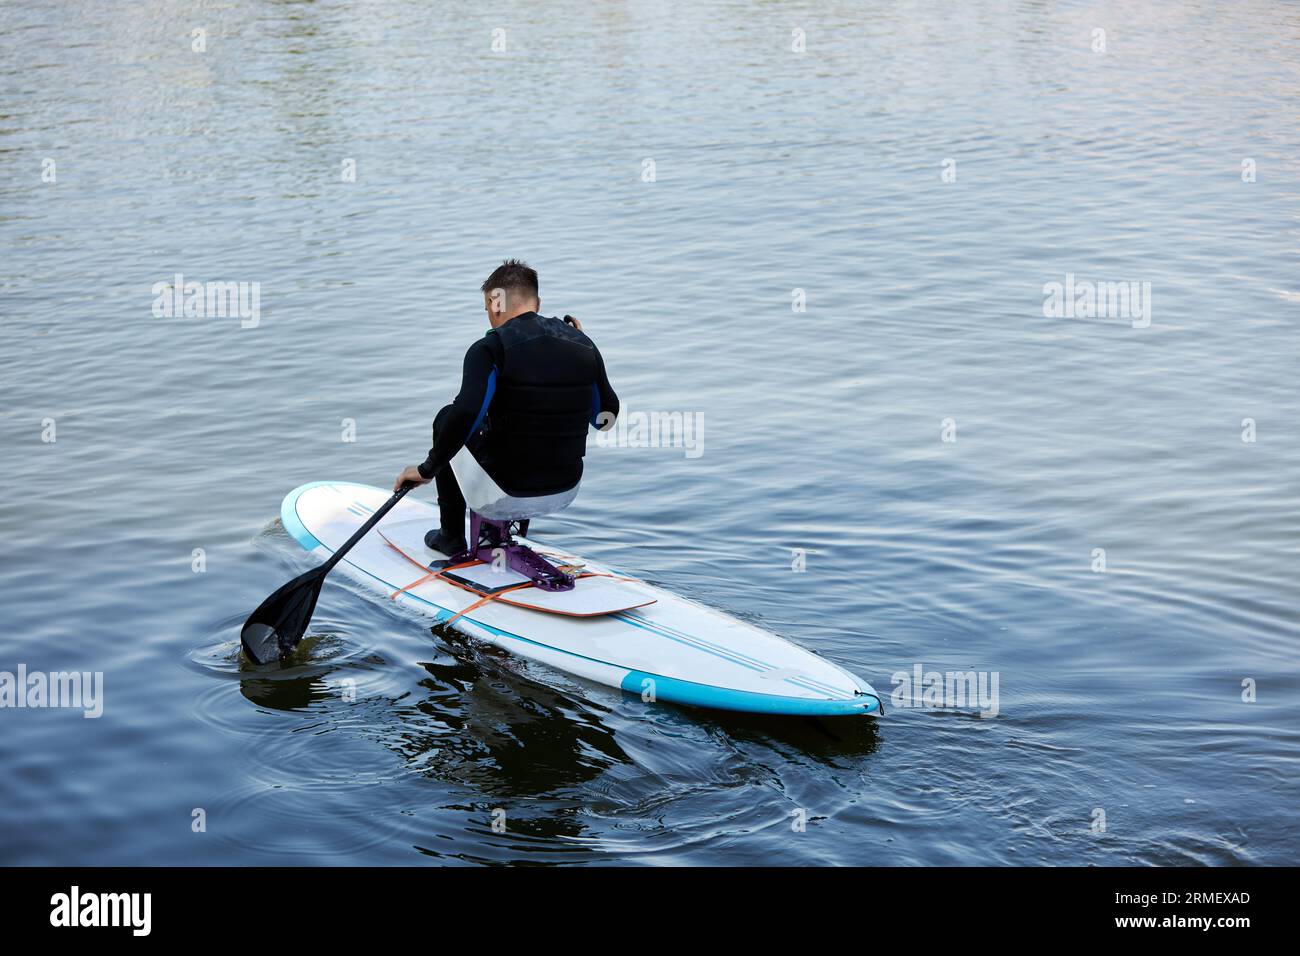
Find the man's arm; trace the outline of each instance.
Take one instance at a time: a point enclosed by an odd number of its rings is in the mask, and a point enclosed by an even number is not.
[[[596,348],[597,378],[593,391],[593,405],[590,423],[599,430],[607,430],[612,427],[620,409],[619,400],[608,379],[603,359]]]
[[[479,427],[490,403],[496,382],[496,363],[485,338],[477,341],[467,350],[463,366],[461,387],[453,402],[448,406],[440,424],[434,435],[434,443],[425,461],[417,467],[422,478],[431,479],[443,468]]]
[[[596,355],[597,369],[597,381],[594,385],[590,423],[599,430],[606,430],[612,427],[620,408],[619,400],[608,380],[602,357],[595,345],[591,343]],[[579,331],[583,331],[583,326],[575,316],[565,314],[564,321]],[[602,415],[606,416],[602,422]]]

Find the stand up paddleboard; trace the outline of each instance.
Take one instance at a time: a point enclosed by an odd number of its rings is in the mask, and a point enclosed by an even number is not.
[[[881,700],[870,685],[824,659],[766,631],[578,557],[525,538],[516,539],[574,578],[571,590],[545,591],[511,568],[473,561],[447,567],[446,557],[424,546],[424,533],[438,524],[437,509],[422,501],[404,497],[373,532],[359,541],[337,567],[368,590],[413,608],[472,637],[581,677],[664,702],[757,713],[823,716],[881,714]],[[326,560],[390,497],[388,490],[346,482],[317,482],[301,486],[285,496],[281,512],[284,527],[312,556]]]

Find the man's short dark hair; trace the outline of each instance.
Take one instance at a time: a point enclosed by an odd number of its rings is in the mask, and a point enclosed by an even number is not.
[[[495,289],[504,289],[508,301],[538,299],[538,279],[537,272],[522,261],[514,259],[507,259],[491,273],[481,286],[481,291],[490,295]]]

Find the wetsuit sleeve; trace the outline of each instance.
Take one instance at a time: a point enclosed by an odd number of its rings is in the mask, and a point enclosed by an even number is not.
[[[592,410],[590,419],[592,426],[602,430],[612,428],[620,408],[619,400],[608,379],[603,359],[596,349],[597,379],[593,386]],[[602,426],[600,418],[602,414],[607,416]]]
[[[433,445],[425,461],[417,467],[424,478],[434,478],[478,428],[485,416],[495,390],[497,371],[495,360],[485,338],[475,342],[466,352],[460,389],[453,402],[441,412],[433,434]]]

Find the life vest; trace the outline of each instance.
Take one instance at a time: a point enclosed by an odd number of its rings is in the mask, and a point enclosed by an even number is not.
[[[580,469],[593,408],[598,372],[595,347],[585,334],[559,319],[525,312],[487,333],[498,336],[504,355],[487,415],[487,436],[491,459],[518,468],[562,469],[567,465]]]

